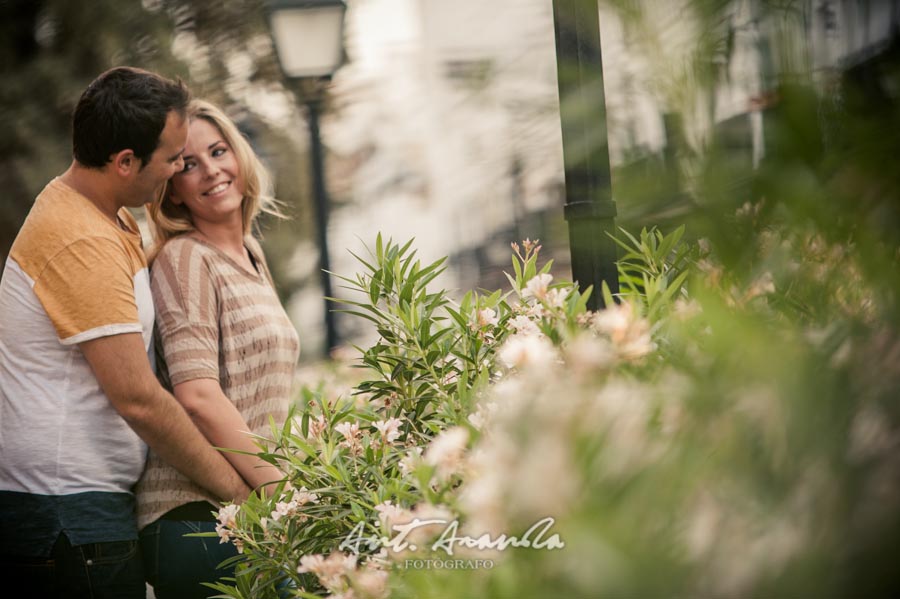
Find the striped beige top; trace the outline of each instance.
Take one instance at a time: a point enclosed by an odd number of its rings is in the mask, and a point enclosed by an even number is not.
[[[157,313],[157,343],[160,379],[169,388],[186,381],[205,378],[218,380],[225,395],[234,403],[253,433],[270,437],[269,416],[281,423],[285,417],[299,350],[299,339],[277,296],[262,251],[256,240],[248,236],[244,242],[261,272],[250,272],[216,247],[194,237],[182,236],[169,241],[158,254],[151,271],[151,289]],[[164,462],[151,451],[145,471],[136,488],[139,529],[143,528],[170,510],[190,502],[206,500],[218,506],[215,498]]]

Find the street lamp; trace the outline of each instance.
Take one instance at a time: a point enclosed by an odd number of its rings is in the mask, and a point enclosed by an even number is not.
[[[592,311],[604,306],[600,285],[605,282],[613,295],[618,294],[617,252],[616,245],[610,235],[615,233],[616,205],[612,197],[610,163],[608,149],[603,71],[597,3],[591,0],[553,0],[554,21],[557,53],[558,88],[560,96],[566,195],[565,217],[569,224],[573,277],[583,289],[592,284],[593,290],[587,305]]]
[[[326,355],[338,345],[334,313],[329,309],[329,297],[333,297],[331,283],[327,236],[328,200],[324,177],[323,154],[319,128],[319,118],[326,84],[343,61],[343,23],[346,6],[343,0],[270,0],[267,4],[267,14],[271,33],[282,72],[300,101],[307,108],[316,223],[320,256],[319,265],[322,287],[325,300]]]

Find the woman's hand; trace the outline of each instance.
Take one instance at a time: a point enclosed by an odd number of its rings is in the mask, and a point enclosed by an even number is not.
[[[278,468],[255,455],[260,450],[253,441],[249,429],[243,417],[234,405],[223,392],[217,380],[210,379],[196,379],[175,385],[174,395],[183,406],[197,427],[212,446],[244,452],[224,451],[223,455],[244,479],[250,489],[240,489],[241,500],[246,499],[251,489],[256,490],[264,488],[268,495],[274,494],[280,481],[285,480],[285,474]]]

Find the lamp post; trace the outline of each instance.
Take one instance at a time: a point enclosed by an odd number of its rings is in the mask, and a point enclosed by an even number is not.
[[[332,291],[327,236],[328,214],[328,200],[324,172],[324,159],[319,129],[319,119],[326,85],[343,60],[343,23],[346,6],[342,0],[268,0],[267,7],[269,26],[282,72],[291,85],[299,101],[306,106],[310,139],[310,151],[317,236],[320,255],[319,264],[322,290],[325,297],[325,350],[326,356],[338,343],[334,315],[329,306],[329,297],[333,297]]]
[[[606,124],[606,113],[597,0],[553,0],[554,17],[566,187],[565,217],[569,225],[573,277],[583,290],[588,284],[594,287],[588,302],[589,309],[604,307],[600,284],[605,282],[613,295],[618,293],[617,252],[615,242],[608,236],[615,232],[616,205],[612,198],[610,165]]]

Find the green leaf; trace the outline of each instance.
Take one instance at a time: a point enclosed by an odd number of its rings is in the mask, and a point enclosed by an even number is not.
[[[509,279],[515,289],[521,289],[524,283],[522,270],[517,256],[513,255],[512,260],[513,267],[515,274],[515,279],[513,280],[508,274],[506,275]]]

